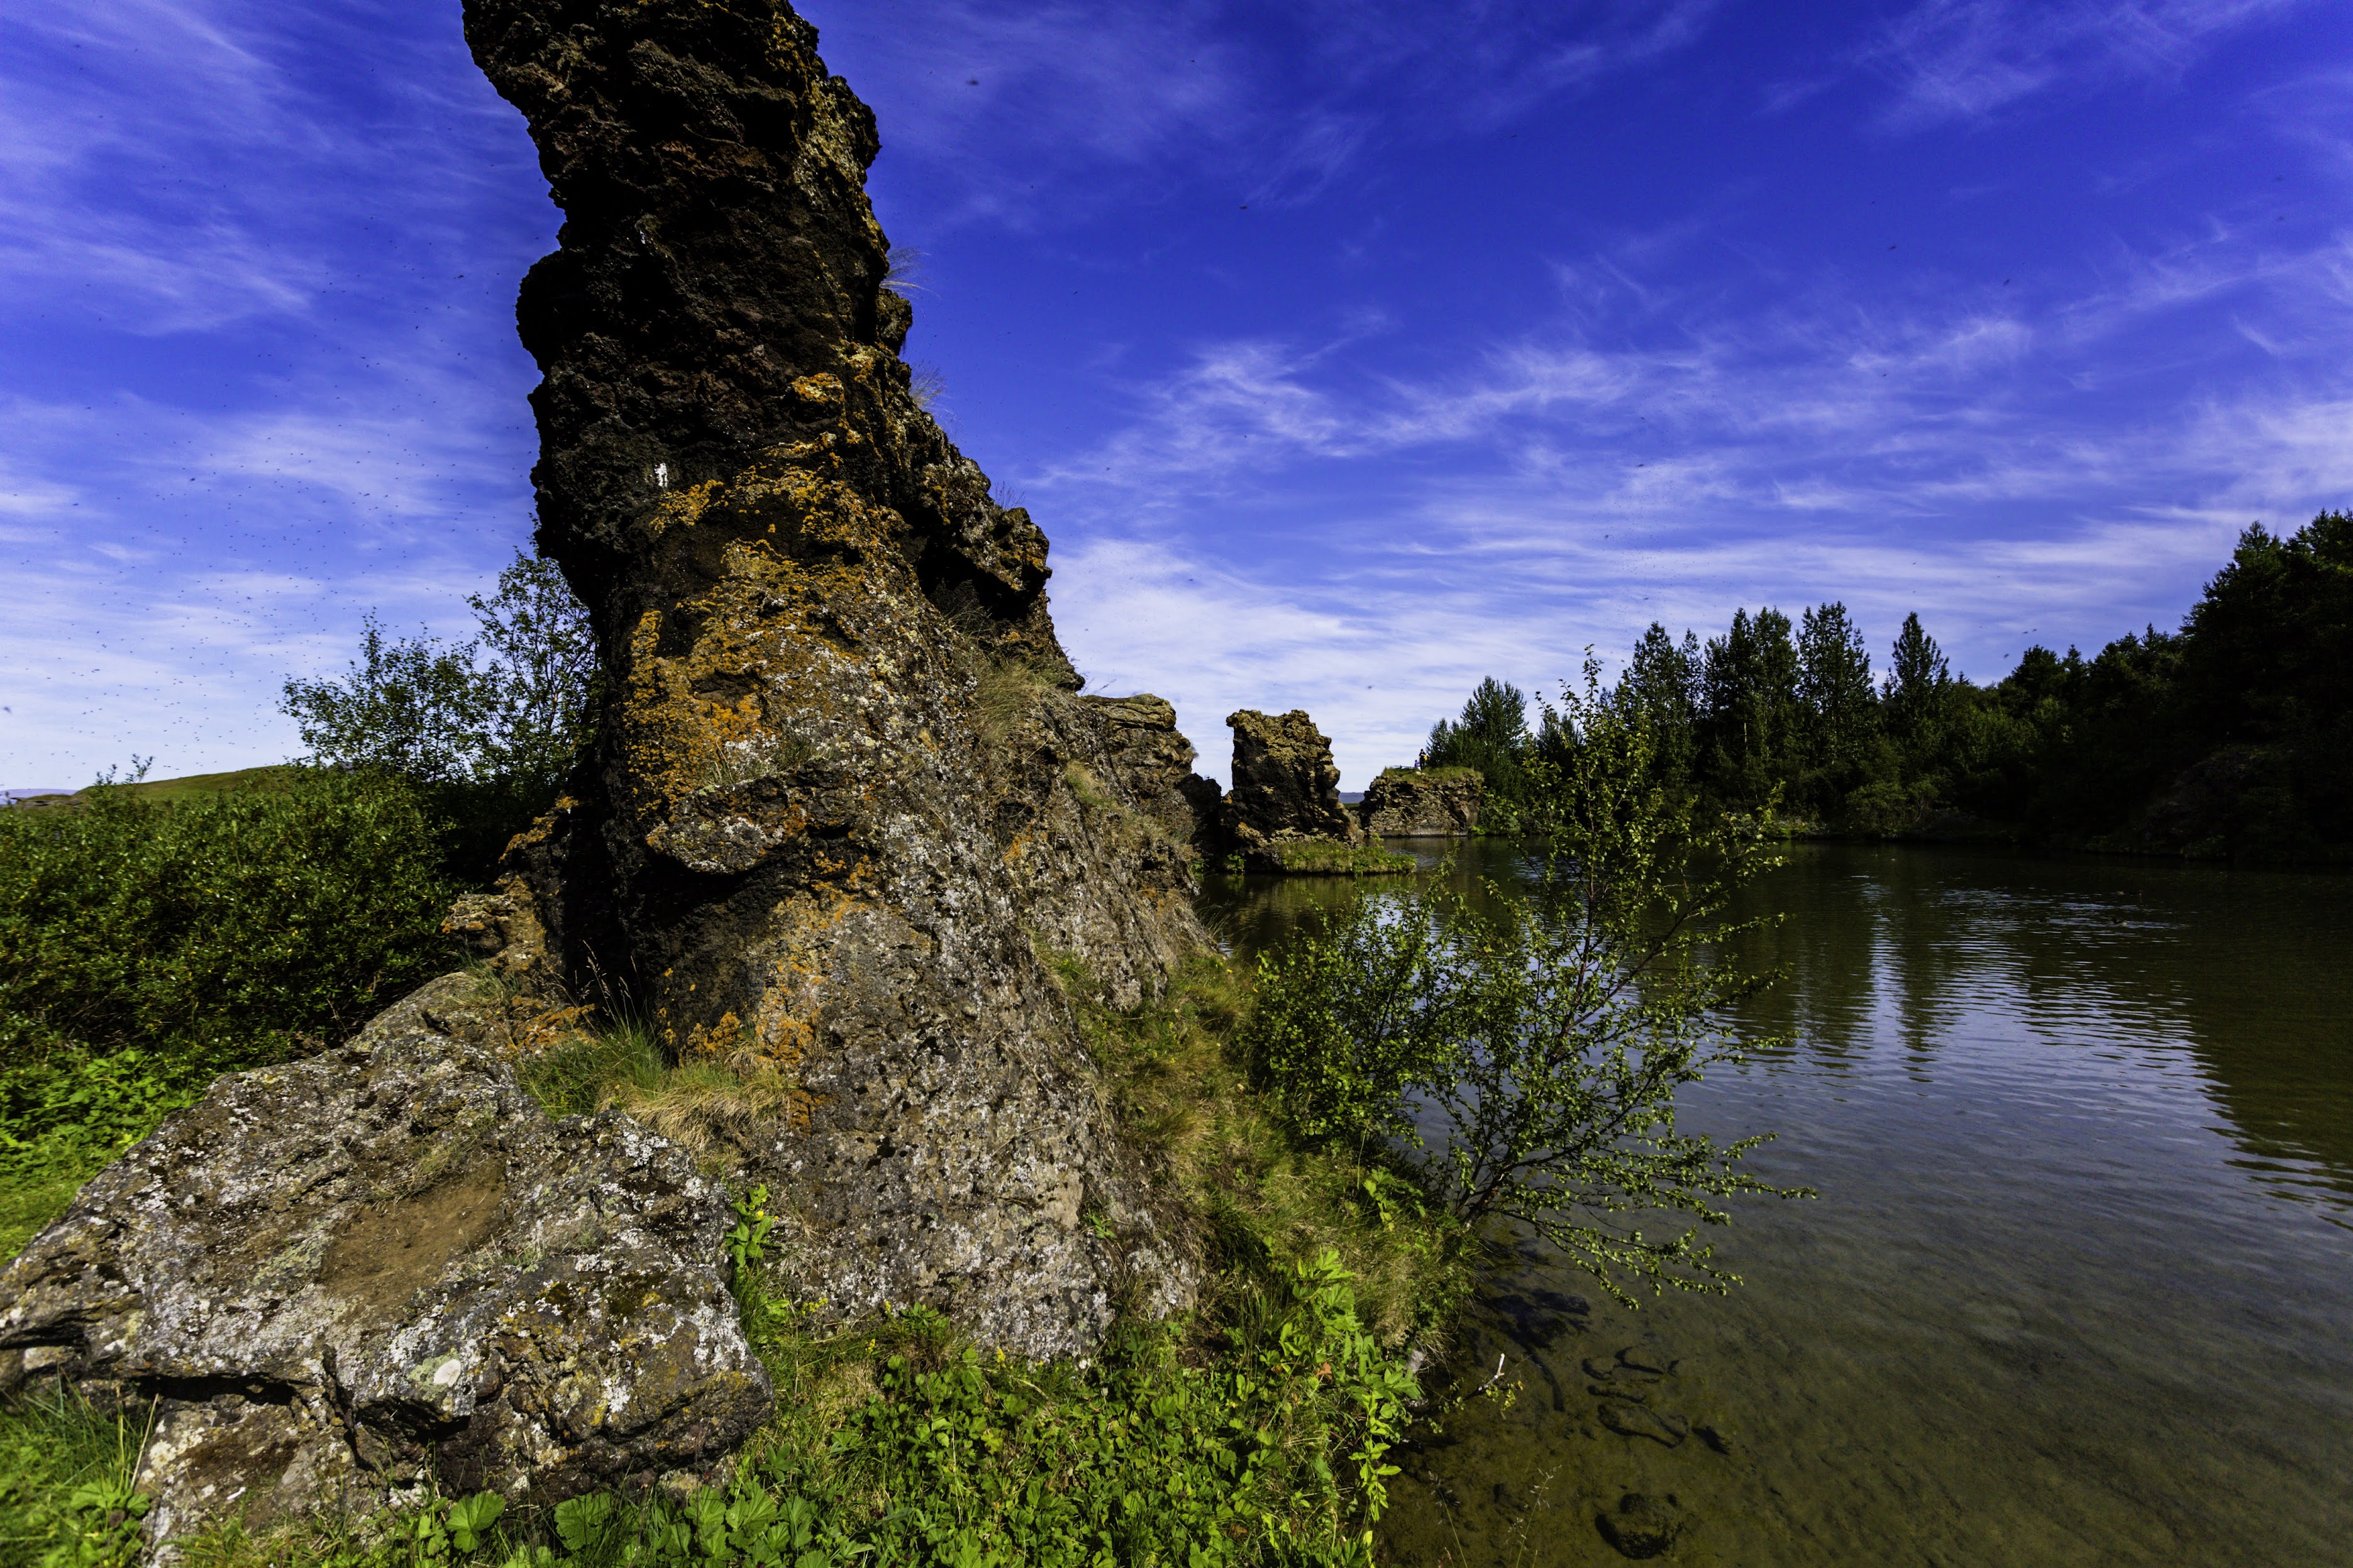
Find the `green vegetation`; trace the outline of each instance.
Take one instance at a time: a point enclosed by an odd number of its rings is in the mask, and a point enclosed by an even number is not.
[[[1584,689],[1543,710],[1549,745],[1525,763],[1525,819],[1546,838],[1545,870],[1525,897],[1491,886],[1484,910],[1447,891],[1364,901],[1289,948],[1260,959],[1260,1004],[1245,1034],[1251,1069],[1297,1136],[1385,1152],[1393,1172],[1475,1237],[1497,1226],[1541,1236],[1630,1305],[1629,1285],[1719,1290],[1733,1279],[1713,1264],[1694,1224],[1665,1237],[1645,1235],[1638,1220],[1658,1214],[1718,1226],[1729,1218],[1715,1201],[1737,1194],[1804,1194],[1769,1186],[1738,1168],[1759,1137],[1722,1146],[1676,1128],[1676,1089],[1743,1056],[1727,1011],[1767,981],[1737,961],[1741,939],[1761,922],[1726,922],[1734,895],[1772,861],[1753,819],[1696,823],[1691,800],[1651,783],[1657,739],[1643,710],[1604,691],[1590,663]]]
[[[806,1120],[807,1101],[796,1080],[773,1058],[747,1048],[722,1059],[670,1060],[652,1029],[636,1020],[619,1020],[536,1051],[520,1066],[522,1084],[552,1116],[571,1116],[617,1108],[683,1148],[713,1174],[725,1172],[733,1149],[756,1140],[763,1128]]]
[[[190,1544],[192,1564],[406,1568],[466,1562],[525,1568],[597,1564],[1053,1563],[1370,1563],[1372,1526],[1386,1501],[1387,1456],[1420,1394],[1401,1360],[1409,1344],[1430,1342],[1468,1288],[1466,1233],[1374,1157],[1293,1135],[1275,1105],[1248,1090],[1233,1044],[1250,995],[1227,963],[1203,957],[1176,977],[1163,1000],[1127,1012],[1113,1007],[1075,963],[1058,966],[1113,1112],[1155,1173],[1169,1237],[1197,1251],[1205,1277],[1197,1310],[1165,1322],[1124,1316],[1095,1364],[1038,1364],[975,1348],[938,1313],[916,1307],[859,1321],[826,1323],[821,1307],[774,1300],[765,1283],[765,1192],[745,1192],[726,1245],[746,1328],[777,1384],[777,1415],[712,1486],[684,1495],[591,1496],[543,1510],[484,1497],[441,1500],[375,1520],[335,1517],[259,1536],[225,1527]],[[103,1469],[114,1419],[65,1398],[0,1413],[0,1489],[27,1510],[26,1564],[102,1513],[67,1496],[94,1476],[117,1484],[129,1467]],[[643,1031],[621,1027],[554,1047],[526,1070],[531,1088],[554,1109],[576,1112],[681,1087]]]
[[[1650,1212],[1720,1224],[1714,1199],[1770,1190],[1736,1168],[1754,1139],[1721,1148],[1675,1129],[1674,1091],[1736,1053],[1721,1012],[1757,981],[1726,955],[1725,899],[1761,862],[1755,826],[1696,831],[1691,801],[1655,784],[1657,731],[1588,679],[1517,763],[1519,819],[1551,846],[1550,872],[1535,894],[1476,911],[1458,899],[1386,898],[1264,962],[1254,987],[1222,959],[1199,958],[1146,1006],[1118,1009],[1075,963],[1055,966],[1098,1073],[1097,1090],[1152,1175],[1160,1237],[1198,1258],[1202,1289],[1192,1310],[1155,1321],[1128,1304],[1094,1363],[1038,1364],[983,1350],[923,1307],[851,1321],[771,1293],[765,1190],[744,1191],[724,1247],[746,1330],[779,1391],[775,1417],[709,1487],[526,1506],[483,1494],[251,1535],[228,1525],[189,1544],[193,1564],[365,1567],[881,1563],[1369,1563],[1394,1443],[1421,1398],[1406,1357],[1438,1345],[1486,1248],[1532,1231],[1557,1242],[1620,1293],[1630,1284],[1721,1287],[1694,1227],[1651,1238],[1631,1223]],[[80,808],[0,818],[0,1001],[9,1169],[49,1194],[22,1223],[45,1219],[80,1177],[224,1068],[269,1060],[354,1025],[442,957],[435,925],[452,891],[429,803],[452,798],[363,755],[348,770],[298,769],[269,789],[154,804],[117,786],[93,790]],[[730,1173],[736,1131],[797,1114],[797,1086],[753,1053],[673,1063],[646,1030],[611,1022],[534,1053],[524,1082],[556,1114],[621,1106]],[[138,1529],[130,1425],[60,1395],[0,1411],[0,1493],[25,1524],[0,1564],[122,1562]],[[320,702],[391,701],[400,679],[440,679],[430,661]],[[1410,860],[1334,845],[1331,865],[1406,869]]]
[[[143,778],[143,768],[133,771],[142,776],[101,782],[90,789],[111,789],[142,801],[160,804],[221,795],[254,792],[287,787],[303,776],[299,764],[275,764],[238,770],[153,781]],[[92,790],[87,789],[71,795],[32,797],[13,809],[33,811],[74,808],[86,802]]]
[[[1350,845],[1335,840],[1288,841],[1271,846],[1267,851],[1284,874],[1361,877],[1400,874],[1412,871],[1417,864],[1412,858],[1385,850],[1374,844]]]
[[[195,1100],[217,1073],[281,1060],[343,1035],[447,961],[438,925],[455,890],[442,872],[434,824],[414,792],[396,781],[299,768],[260,791],[191,795],[164,805],[125,784],[99,785],[77,797],[77,808],[0,813],[0,1256],[12,1256],[87,1178],[174,1109]]]
[[[1888,674],[1876,682],[1862,635],[1838,602],[1805,609],[1796,624],[1773,608],[1737,611],[1725,633],[1706,642],[1652,625],[1633,651],[1610,700],[1642,716],[1653,733],[1652,781],[1711,812],[1778,811],[1823,829],[1864,835],[1975,834],[2091,847],[2274,860],[2353,858],[2353,514],[2325,513],[2285,539],[2253,526],[2175,633],[2152,628],[2112,641],[2094,658],[2032,647],[2007,678],[1985,687],[1957,675],[1915,614],[1907,617],[1891,647]],[[1518,722],[1518,692],[1491,679],[1474,693],[1461,720],[1434,730],[1427,759],[1489,766],[1489,821],[1501,830],[1521,829],[1532,766],[1564,744],[1559,735]]]
[[[501,574],[493,595],[468,597],[481,631],[476,639],[454,647],[429,637],[388,642],[373,615],[365,619],[361,654],[343,680],[288,679],[281,707],[296,721],[312,763],[342,771],[375,773],[405,780],[424,795],[441,821],[451,870],[468,881],[482,878],[510,839],[550,805],[585,748],[596,652],[586,613],[552,563],[520,554]]]
[[[131,1485],[148,1432],[142,1412],[132,1408],[102,1412],[69,1388],[53,1384],[36,1388],[12,1407],[0,1412],[0,1568],[128,1568],[141,1554],[140,1526],[149,1503]]]
[[[67,798],[0,813],[0,1257],[10,1256],[69,1202],[81,1182],[223,1072],[280,1061],[340,1038],[448,960],[438,924],[459,884],[481,879],[511,836],[548,805],[580,750],[593,655],[584,616],[550,563],[517,557],[490,598],[471,597],[481,637],[455,649],[427,641],[387,643],[372,618],[348,681],[288,681],[285,695],[315,762],[148,782],[142,765]]]

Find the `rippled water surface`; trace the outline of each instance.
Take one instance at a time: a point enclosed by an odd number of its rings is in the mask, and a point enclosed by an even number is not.
[[[1791,980],[1756,1009],[1755,1025],[1792,1043],[1688,1091],[1686,1124],[1723,1135],[1778,1130],[1754,1163],[1767,1177],[1820,1189],[1816,1202],[1743,1201],[1717,1254],[1747,1281],[1728,1298],[1671,1296],[1630,1311],[1535,1251],[1497,1270],[1462,1335],[1461,1363],[1504,1363],[1519,1392],[1506,1409],[1478,1403],[1404,1458],[1384,1555],[1402,1564],[1622,1563],[1599,1522],[1634,1493],[1675,1535],[1661,1562],[1724,1564],[2353,1564],[2353,878],[2102,860],[2044,860],[1936,849],[1802,847],[1755,894],[1789,917],[1776,942]],[[1271,942],[1315,904],[1362,896],[1366,885],[1229,879],[1209,891],[1212,908],[1240,948]],[[1514,853],[1489,842],[1461,849],[1465,872],[1511,876]]]

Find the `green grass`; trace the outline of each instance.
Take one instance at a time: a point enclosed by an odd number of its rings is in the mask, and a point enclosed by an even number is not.
[[[299,782],[308,771],[295,764],[275,764],[160,780],[148,780],[98,785],[69,795],[34,797],[16,809],[47,810],[77,808],[88,805],[94,790],[112,790],[143,801],[158,804],[261,790],[283,790]]]
[[[1263,853],[1286,875],[1339,876],[1357,877],[1402,874],[1413,871],[1418,864],[1413,858],[1387,851],[1375,845],[1353,846],[1331,840],[1303,840],[1274,845]]]
[[[136,1558],[138,1519],[146,1506],[131,1492],[130,1483],[148,1433],[145,1413],[135,1406],[105,1411],[69,1389],[53,1385],[37,1388],[11,1406],[0,1409],[0,1568],[95,1568],[130,1563]]]
[[[738,1163],[738,1152],[761,1141],[763,1129],[806,1121],[809,1102],[786,1062],[780,1062],[753,1048],[747,1037],[742,1047],[682,1062],[670,1062],[650,1028],[637,1020],[609,1021],[537,1052],[520,1066],[522,1087],[553,1116],[572,1116],[617,1108],[687,1150],[708,1173],[723,1173]]]

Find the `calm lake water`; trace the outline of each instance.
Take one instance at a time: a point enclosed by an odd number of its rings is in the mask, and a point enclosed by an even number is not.
[[[1792,975],[1753,1020],[1793,1043],[1688,1090],[1686,1125],[1723,1136],[1777,1130],[1752,1166],[1772,1180],[1820,1189],[1814,1202],[1742,1201],[1716,1254],[1747,1282],[1727,1298],[1672,1294],[1630,1311],[1535,1249],[1495,1272],[1461,1336],[1461,1360],[1520,1384],[1508,1409],[1478,1401],[1402,1458],[1383,1556],[1396,1564],[1610,1564],[1626,1561],[1599,1526],[1632,1493],[1681,1529],[1661,1563],[1736,1565],[2353,1564],[2353,878],[1904,847],[1799,846],[1755,896],[1788,914],[1776,957]],[[1364,896],[1370,885],[1226,878],[1208,889],[1209,910],[1244,951],[1275,939],[1316,904]],[[1458,849],[1463,872],[1510,877],[1517,853],[1488,841]]]

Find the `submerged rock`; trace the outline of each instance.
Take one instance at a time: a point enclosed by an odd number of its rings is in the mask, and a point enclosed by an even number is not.
[[[1192,1269],[1154,1224],[1147,1191],[1108,1119],[1051,963],[1076,963],[1118,1002],[1145,998],[1206,937],[1191,910],[1190,749],[1157,699],[1084,699],[1047,612],[1047,541],[923,411],[899,353],[912,319],[862,186],[879,143],[871,114],[818,57],[816,31],[776,0],[467,0],[466,32],[477,62],[526,120],[564,221],[558,250],[531,269],[518,307],[522,340],[540,363],[539,541],[591,611],[606,673],[596,753],[570,801],[514,850],[573,985],[627,997],[678,1058],[751,1061],[798,1082],[797,1114],[767,1129],[745,1173],[776,1191],[781,1279],[839,1311],[919,1300],[944,1308],[981,1341],[1039,1356],[1090,1352],[1111,1321],[1113,1296],[1170,1307],[1190,1300]]]
[[[1652,1410],[1644,1404],[1628,1402],[1643,1397],[1629,1390],[1612,1389],[1597,1407],[1596,1415],[1602,1426],[1624,1437],[1646,1437],[1672,1448],[1683,1441],[1690,1430],[1680,1417]]]
[[[714,1463],[757,1426],[771,1407],[768,1377],[745,1343],[720,1259],[730,1205],[676,1148],[617,1114],[553,1121],[521,1090],[510,1068],[507,988],[462,973],[434,982],[379,1017],[345,1047],[292,1065],[229,1075],[100,1174],[0,1276],[0,1394],[58,1377],[100,1396],[155,1402],[157,1423],[136,1481],[156,1500],[149,1531],[164,1542],[211,1519],[239,1513],[255,1528],[337,1501],[363,1508],[429,1483],[545,1500]]]
[[[1630,1559],[1642,1560],[1656,1557],[1668,1551],[1685,1528],[1685,1515],[1672,1495],[1662,1500],[1644,1493],[1623,1493],[1616,1508],[1599,1513],[1596,1521],[1602,1537],[1621,1554]]]
[[[1465,837],[1477,830],[1483,793],[1483,779],[1476,769],[1462,767],[1425,770],[1391,767],[1376,778],[1357,808],[1365,830],[1373,837]]]

